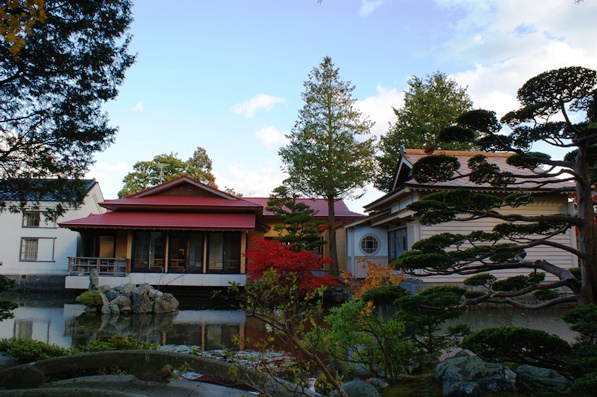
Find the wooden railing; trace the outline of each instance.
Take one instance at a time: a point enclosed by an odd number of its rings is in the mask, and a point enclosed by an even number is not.
[[[96,269],[100,275],[123,276],[127,275],[128,263],[128,259],[124,258],[110,258],[88,257],[69,257],[69,275],[89,275],[92,269]]]

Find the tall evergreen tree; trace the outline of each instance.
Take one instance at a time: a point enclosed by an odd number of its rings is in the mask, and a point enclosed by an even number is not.
[[[438,135],[441,130],[455,123],[458,116],[472,109],[472,101],[466,92],[466,88],[461,87],[452,79],[448,78],[446,74],[439,72],[435,72],[424,79],[414,76],[408,81],[408,88],[405,92],[404,107],[399,109],[393,109],[397,119],[390,127],[386,135],[381,137],[380,143],[381,155],[377,157],[378,165],[378,171],[374,183],[375,187],[384,192],[388,191],[393,179],[396,165],[400,155],[399,150],[400,146],[410,149],[421,149],[425,147],[448,150],[470,150],[474,148],[473,142],[455,142],[447,143],[438,141]]]
[[[301,193],[309,197],[322,197],[326,199],[328,204],[329,247],[331,260],[330,271],[333,275],[338,273],[338,259],[336,241],[335,201],[342,198],[359,197],[374,172],[374,157],[375,141],[373,137],[367,138],[373,125],[354,105],[356,100],[352,98],[353,87],[350,82],[342,81],[339,75],[339,69],[334,66],[330,57],[325,57],[319,67],[312,70],[308,79],[304,84],[305,90],[302,94],[302,98],[305,103],[289,136],[290,143],[279,152],[289,177],[287,181]]]
[[[29,201],[46,193],[35,190],[36,178],[55,178],[59,181],[83,176],[92,162],[93,153],[104,149],[113,142],[117,129],[108,125],[108,117],[101,107],[104,103],[116,97],[119,85],[123,82],[125,72],[134,62],[135,56],[128,53],[130,36],[126,33],[132,20],[130,0],[48,0],[31,3],[33,11],[16,31],[4,30],[6,35],[0,42],[0,191],[15,178],[21,179],[19,194],[13,201]],[[74,199],[65,188],[62,197],[67,202]],[[62,189],[58,186],[54,196],[60,195]],[[0,23],[9,23],[10,19],[3,17]],[[11,12],[2,6],[1,10]]]

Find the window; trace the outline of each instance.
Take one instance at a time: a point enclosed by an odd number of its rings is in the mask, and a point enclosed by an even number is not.
[[[389,252],[388,251],[389,261],[391,262],[398,258],[402,253],[408,250],[407,239],[407,230],[408,229],[404,228],[388,232],[388,236]]]
[[[374,255],[379,251],[380,247],[380,242],[378,238],[374,235],[369,234],[362,237],[360,243],[360,248],[362,252],[366,255]]]
[[[165,252],[166,236],[165,232],[157,231],[137,231],[134,233],[133,254],[133,268],[137,270],[164,271],[164,266]]]
[[[23,213],[22,227],[27,228],[55,228],[55,222],[51,220],[42,219],[42,215],[43,211],[31,209],[26,209]]]
[[[207,255],[208,260],[207,265],[207,271],[213,273],[240,273],[241,245],[241,232],[213,232],[208,234]]]
[[[23,227],[40,227],[41,213],[40,211],[29,210],[25,210],[23,214]]]
[[[35,238],[25,237],[21,239],[20,260],[23,261],[50,262],[54,261],[54,252],[55,238]]]

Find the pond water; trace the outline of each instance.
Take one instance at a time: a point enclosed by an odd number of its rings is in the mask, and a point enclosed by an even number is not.
[[[267,334],[265,326],[240,310],[236,310],[224,302],[206,297],[184,297],[180,299],[182,309],[175,314],[161,315],[141,315],[113,317],[85,314],[83,305],[74,304],[74,296],[43,294],[21,294],[8,296],[20,305],[14,312],[14,318],[0,322],[0,339],[14,337],[39,340],[65,347],[84,345],[95,339],[108,337],[115,334],[131,335],[139,339],[153,342],[160,345],[173,344],[196,345],[205,350],[219,349],[223,347],[234,347],[237,336],[245,342],[240,348],[251,348],[250,341],[256,341]],[[467,323],[474,330],[490,326],[509,325],[536,328],[558,335],[571,343],[577,334],[570,330],[561,317],[568,309],[555,308],[536,311],[505,308],[503,309],[476,309],[468,311],[451,323]]]

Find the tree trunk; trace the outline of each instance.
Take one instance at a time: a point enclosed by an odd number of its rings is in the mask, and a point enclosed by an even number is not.
[[[332,262],[330,265],[330,274],[335,276],[339,274],[338,257],[336,239],[335,211],[335,198],[331,197],[327,197],[328,209],[328,223],[329,245],[329,256]]]
[[[597,303],[597,268],[596,270],[597,249],[595,229],[595,216],[588,159],[588,151],[584,145],[579,147],[577,157],[575,170],[582,179],[577,182],[576,194],[577,196],[577,215],[582,222],[578,229],[579,250],[585,255],[580,260],[580,264],[582,275],[582,284],[580,293],[578,297],[578,305],[585,305]]]

